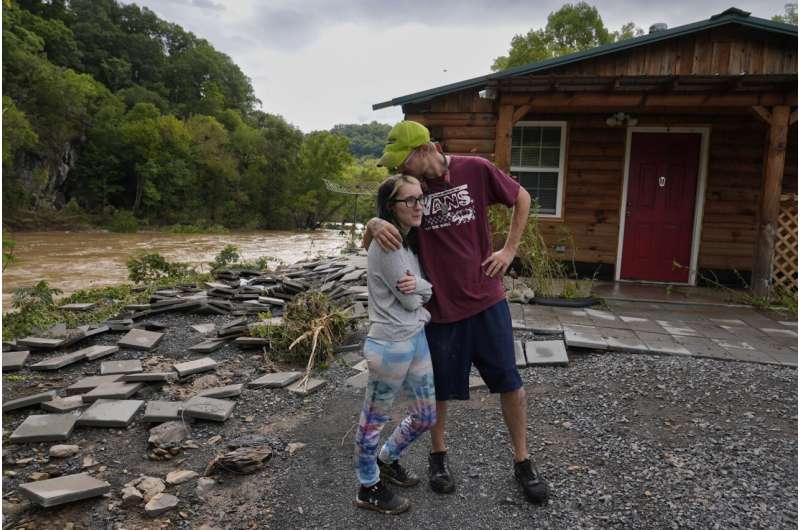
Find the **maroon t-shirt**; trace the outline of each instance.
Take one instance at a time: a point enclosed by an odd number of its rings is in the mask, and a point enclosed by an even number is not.
[[[423,219],[419,232],[420,258],[425,274],[433,285],[434,296],[426,306],[434,323],[448,323],[465,319],[490,307],[505,297],[501,278],[489,278],[481,264],[493,252],[487,212],[488,206],[499,203],[510,207],[515,204],[520,185],[482,157],[450,156],[449,180],[425,180],[426,191]]]

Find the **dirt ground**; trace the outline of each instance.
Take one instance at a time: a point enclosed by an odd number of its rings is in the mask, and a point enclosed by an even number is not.
[[[244,389],[228,422],[194,422],[190,438],[199,446],[164,462],[146,459],[148,428],[139,415],[127,429],[77,428],[67,443],[80,445],[81,453],[64,461],[47,457],[49,443],[3,446],[3,527],[35,529],[277,528],[783,528],[797,526],[797,370],[790,368],[689,358],[571,352],[569,367],[526,368],[522,372],[528,396],[529,446],[553,492],[549,505],[538,507],[525,503],[512,477],[510,446],[496,397],[483,390],[474,391],[470,401],[453,403],[448,424],[450,456],[457,483],[456,493],[442,497],[429,491],[426,481],[402,494],[411,498],[412,510],[394,517],[356,509],[352,504],[357,486],[353,469],[353,435],[364,392],[343,386],[346,378],[357,372],[337,362],[319,374],[329,382],[323,390],[307,398],[291,396],[284,390]],[[195,480],[166,489],[181,499],[178,509],[156,518],[145,517],[143,507],[123,508],[118,501],[123,484],[143,474],[162,478],[176,468],[203,472],[209,461],[229,443],[248,434],[273,448],[273,458],[255,474],[215,473],[210,494],[199,496]],[[98,462],[85,470],[112,484],[108,496],[47,509],[32,506],[15,491],[33,472],[78,473],[87,454]],[[164,365],[191,357],[184,347],[200,340],[187,327],[195,322],[225,320],[183,315],[170,318],[168,336],[154,353],[122,351],[113,359],[158,357]],[[55,379],[26,371],[4,378],[3,400],[65,385],[99,370],[99,361],[60,371]],[[216,375],[219,384],[247,382],[264,373],[263,355],[243,352],[230,345],[209,355],[221,363]],[[176,399],[203,376],[194,376],[178,385],[150,387],[136,399]],[[410,448],[406,465],[425,479],[429,441],[427,435]],[[34,408],[3,414],[4,443],[13,430]],[[97,343],[114,343],[121,334],[106,334]],[[287,445],[294,442],[307,444],[291,455]],[[400,403],[393,418],[401,418]]]

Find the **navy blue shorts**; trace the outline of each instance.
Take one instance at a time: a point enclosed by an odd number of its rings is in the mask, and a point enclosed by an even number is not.
[[[426,326],[426,331],[433,367],[436,399],[440,401],[469,399],[469,375],[472,363],[476,367],[491,393],[505,393],[522,387],[522,381],[516,365],[511,317],[507,301],[503,300],[489,308],[471,317],[452,323],[431,323]]]

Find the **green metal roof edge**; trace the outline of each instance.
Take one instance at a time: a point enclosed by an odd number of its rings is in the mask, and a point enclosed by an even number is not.
[[[797,26],[749,16],[744,17],[736,14],[713,15],[710,19],[687,24],[670,29],[600,46],[587,50],[555,58],[520,66],[406,95],[373,105],[371,109],[376,110],[413,102],[424,101],[440,95],[485,85],[489,81],[537,72],[583,60],[633,48],[728,24],[736,24],[786,35],[797,37]]]

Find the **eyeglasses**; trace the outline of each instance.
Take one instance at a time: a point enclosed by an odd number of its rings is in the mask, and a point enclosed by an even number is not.
[[[424,196],[417,197],[408,197],[404,199],[393,200],[394,203],[404,203],[407,208],[413,208],[417,206],[417,205],[422,206],[423,204]]]

